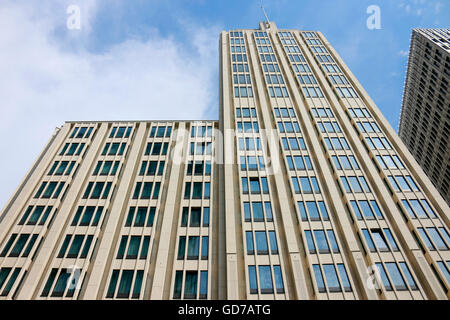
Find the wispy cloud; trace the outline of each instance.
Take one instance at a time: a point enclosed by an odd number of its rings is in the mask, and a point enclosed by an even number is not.
[[[401,50],[398,52],[398,56],[399,55],[403,57],[407,57],[409,55],[409,51],[407,50]]]

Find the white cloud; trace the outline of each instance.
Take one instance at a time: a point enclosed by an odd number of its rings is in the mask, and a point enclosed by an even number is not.
[[[409,51],[407,50],[400,50],[398,53],[399,55],[403,57],[407,57],[409,55]]]
[[[147,30],[145,40],[128,39],[112,46],[101,53],[90,53],[86,45],[92,26],[92,22],[98,12],[100,1],[78,1],[82,6],[82,31],[68,31],[68,37],[55,37],[55,33],[66,27],[66,2],[46,1],[5,1],[0,8],[0,37],[0,102],[0,117],[2,121],[0,146],[3,155],[0,159],[2,178],[0,182],[0,208],[4,205],[56,127],[68,120],[189,119],[203,118],[208,108],[217,108],[217,84],[216,73],[218,60],[217,55],[219,28],[197,28],[188,51],[185,44],[176,42],[172,37],[163,38],[156,30]],[[75,49],[68,47],[67,43],[76,44]]]

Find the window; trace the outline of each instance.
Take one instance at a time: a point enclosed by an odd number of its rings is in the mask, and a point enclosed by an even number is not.
[[[326,239],[325,232],[322,230],[315,230],[313,231],[316,242],[318,249],[319,253],[328,253],[330,252],[328,244]]]
[[[135,270],[122,270],[120,279],[119,286],[116,293],[117,284],[119,276],[120,270],[113,270],[110,281],[110,284],[107,291],[106,298],[113,298],[115,293],[117,298],[124,298],[126,299],[130,297],[131,289],[134,279],[134,284],[133,291],[131,297],[133,299],[139,299],[140,293],[142,286],[143,274],[143,270],[136,270],[136,278],[134,275]]]
[[[262,294],[269,293],[273,293],[273,286],[271,270],[270,271],[270,266],[266,265],[260,265],[258,267],[260,283],[260,289]]]
[[[322,272],[319,264],[313,264],[313,270],[316,281],[317,289],[318,287],[318,292],[321,293],[326,292],[325,284],[323,279]]]
[[[264,255],[268,254],[268,247],[267,240],[267,236],[265,231],[255,231],[255,235],[256,251],[258,255]]]
[[[316,221],[321,219],[325,220],[329,219],[327,210],[323,201],[318,201],[317,203],[313,201],[306,201],[306,207],[305,209],[305,204],[302,200],[297,203],[298,204],[298,208],[300,212],[300,216],[302,221],[307,221],[309,216],[310,221]],[[318,203],[320,210],[320,214],[317,205]],[[306,210],[307,207],[307,212]]]
[[[389,263],[385,263],[386,268],[390,276],[396,290],[407,290],[407,288],[403,278],[400,272],[396,263],[394,262],[387,262]]]
[[[256,267],[253,265],[249,265],[248,268],[249,283],[250,293],[255,294],[253,293],[258,293],[257,277],[256,272]]]
[[[197,281],[198,275],[197,271],[186,271],[185,278],[185,282],[184,299],[192,299],[196,298],[197,294]]]
[[[324,272],[327,285],[329,291],[332,292],[341,292],[341,287],[339,282],[334,264],[323,264],[323,272]]]
[[[199,255],[199,249],[200,241],[200,237],[196,236],[189,236],[188,241],[188,246],[187,259],[190,260],[197,260]]]

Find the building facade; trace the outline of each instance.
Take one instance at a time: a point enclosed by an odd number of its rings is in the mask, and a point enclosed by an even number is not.
[[[449,299],[449,207],[340,57],[320,32],[277,29],[276,24],[260,22],[259,29],[221,32],[219,45],[220,65],[219,121],[164,121],[68,122],[56,131],[0,214],[0,299]]]
[[[406,81],[399,127],[399,135],[409,150],[449,205],[450,205],[450,101],[449,87],[450,77],[450,29],[414,29],[412,33]]]

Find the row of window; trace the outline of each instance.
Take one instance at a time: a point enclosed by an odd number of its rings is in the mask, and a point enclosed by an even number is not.
[[[352,292],[352,288],[344,264],[339,263],[335,265],[333,264],[313,264],[313,270],[316,281],[316,283],[319,293],[323,293],[328,292],[332,293],[345,291],[346,292]],[[338,271],[339,273],[339,278],[338,275]],[[325,278],[322,276],[325,275]]]
[[[299,53],[301,52],[298,46],[296,45],[285,45],[284,48],[287,53]]]
[[[371,192],[371,190],[364,176],[341,176],[340,179],[344,187],[345,192],[348,193],[354,193]]]
[[[132,199],[158,199],[160,190],[161,183],[159,182],[153,182],[149,181],[151,182],[136,182],[136,186],[133,195]]]
[[[262,62],[277,62],[277,60],[274,54],[260,54],[260,58]]]
[[[398,175],[392,176],[390,175],[387,177],[390,183],[396,192],[403,191],[420,191],[418,187],[415,183],[411,176],[407,175],[406,176]]]
[[[204,227],[209,227],[210,217],[210,208],[208,207],[183,207],[182,212],[181,223],[181,227],[187,227],[189,221],[189,227],[200,227],[201,224]],[[203,208],[203,213],[202,211]]]
[[[246,63],[244,64],[240,63],[238,64],[234,63],[233,66],[233,72],[249,72],[248,64]]]
[[[236,38],[231,38],[230,43],[233,44],[244,44],[244,39]]]
[[[245,54],[232,54],[232,62],[247,62],[247,55]]]
[[[28,207],[19,222],[18,225],[44,225],[50,214],[53,208],[53,206],[28,206]]]
[[[175,276],[174,288],[173,299],[180,299],[182,295],[183,282],[184,284],[184,290],[183,299],[193,299],[197,298],[197,293],[199,299],[207,299],[208,283],[208,271],[176,271]],[[184,279],[182,278],[184,274]]]
[[[271,230],[272,231],[246,231],[246,235],[247,255],[254,255],[255,253],[258,255],[269,255],[269,247],[268,242],[270,245],[270,254],[278,254],[278,248],[276,236],[275,231]]]
[[[36,193],[34,197],[34,198],[51,199],[49,198],[55,199],[59,196],[65,184],[65,182],[60,182],[50,181],[48,182],[44,181],[39,188]]]
[[[263,202],[259,201],[255,201],[251,202],[243,202],[244,214],[244,219],[247,223],[253,220],[253,222],[261,222],[265,221],[269,222],[273,221],[273,215],[271,203],[268,201]]]
[[[240,156],[240,167],[242,171],[248,170],[250,171],[265,170],[264,156],[250,156],[244,157],[246,156]]]
[[[267,179],[266,177],[252,177],[246,178],[248,177],[243,177],[241,178],[242,186],[242,193],[245,194],[249,194],[249,192],[252,194],[268,194],[269,192],[268,184]]]
[[[212,155],[212,147],[213,143],[211,142],[191,142],[190,145],[190,155]]]
[[[167,155],[167,151],[168,149],[169,143],[165,142],[166,143],[155,142],[157,143],[147,143],[146,149],[144,155],[150,155],[154,156]]]
[[[259,292],[261,294],[274,294],[274,286],[277,294],[285,293],[281,269],[280,265],[273,265],[273,268],[269,265],[261,265],[257,266],[253,265],[249,265],[248,267],[249,283],[250,293],[255,294]],[[259,279],[259,287],[258,284],[258,277]],[[258,266],[258,272],[256,271]],[[275,281],[275,286],[274,283],[274,279]]]
[[[332,156],[333,162],[338,170],[356,170],[360,169],[358,164],[354,156],[352,155],[348,156],[342,155],[344,156]]]
[[[76,155],[76,156],[80,155],[85,145],[84,143],[66,143],[59,154],[60,156],[64,155],[69,156]]]
[[[284,82],[283,78],[281,74],[271,74],[273,75],[266,74],[266,76],[265,76],[267,84],[284,84]]]
[[[288,117],[296,118],[296,116],[295,112],[293,108],[274,108],[275,116],[278,118],[282,117],[283,118],[290,118]]]
[[[289,170],[313,170],[313,167],[309,156],[305,155],[306,156],[286,156],[286,159],[288,164]]]
[[[318,87],[302,87],[303,93],[306,98],[323,98],[324,96],[322,90]]]
[[[312,46],[311,49],[314,53],[328,53],[324,46]]]
[[[340,137],[342,138],[333,137],[331,138],[324,138],[324,141],[326,145],[328,150],[350,150],[350,148],[347,142],[346,138]]]
[[[56,258],[78,258],[85,259],[89,252],[92,242],[94,235],[87,235],[83,234],[75,235],[68,234],[65,238],[58,254]]]
[[[5,256],[12,257],[28,257],[39,235],[39,234],[20,234],[13,233],[3,249],[0,254],[0,257],[7,257]]]
[[[278,125],[278,129],[280,133],[294,133],[292,132],[300,133],[301,131],[299,124],[297,121],[291,122],[282,122],[280,121],[276,124]]]
[[[323,64],[321,65],[325,72],[328,73],[342,73],[342,72],[338,66],[334,63],[330,64]]]
[[[399,291],[408,290],[409,285],[409,290],[419,290],[412,276],[406,263],[404,262],[399,262],[398,264],[394,262],[388,262],[383,265],[382,263],[375,263],[382,283],[386,291],[393,291],[394,289]],[[402,270],[403,274],[399,271]],[[406,281],[409,284],[407,286]]]
[[[380,252],[399,251],[398,247],[391,232],[388,228],[377,228],[373,229],[362,229],[362,232],[367,244],[370,251],[373,252],[379,251]]]
[[[281,138],[282,145],[284,150],[306,150],[306,146],[303,138],[291,137],[287,137],[289,138],[282,137],[284,138]]]
[[[339,253],[339,247],[336,240],[334,233],[332,229],[326,230],[304,230],[305,234],[309,252],[312,254],[321,253],[330,253],[331,251],[334,253]]]
[[[137,236],[133,235],[129,236],[124,234],[121,239],[117,254],[115,259],[138,259],[138,258],[143,260],[147,259],[149,248],[150,240],[150,236]]]
[[[184,260],[185,258],[188,260],[197,260],[201,257],[201,260],[207,260],[209,253],[209,236],[190,236],[188,237],[184,236],[180,236],[179,239],[177,258],[177,260]],[[187,243],[187,253],[186,250],[186,241]],[[201,248],[199,247],[201,242]],[[201,255],[199,256],[200,251]]]
[[[310,45],[322,45],[321,41],[318,39],[306,39],[306,42]]]
[[[272,53],[273,51],[273,50],[272,46],[268,45],[269,46],[264,45],[262,46],[258,46],[258,52],[262,52],[266,53],[268,52]],[[265,40],[268,42],[268,39]],[[267,43],[270,44],[270,43],[271,42]]]
[[[374,200],[366,201],[368,200],[360,200],[356,201],[351,199],[350,204],[357,219],[360,220],[366,219],[367,220],[374,220],[375,218],[380,219],[384,219],[381,211],[376,201]]]
[[[240,52],[244,53],[246,52],[245,47],[246,46],[231,46],[231,52],[234,53],[242,53]]]
[[[188,161],[187,169],[186,174],[187,176],[191,176],[192,174],[197,175],[203,175],[210,176],[211,174],[211,161]]]
[[[348,110],[350,114],[353,118],[371,118],[371,116],[367,109],[365,108],[348,108]]]
[[[323,118],[323,117],[334,118],[334,115],[331,109],[329,108],[311,108],[311,111],[314,116],[314,117],[318,117]]]
[[[371,121],[373,122],[365,121],[361,122],[357,121],[356,123],[361,132],[366,133],[373,133],[375,132],[380,133],[381,131],[376,122]]]
[[[344,75],[329,75],[328,77],[330,80],[332,84],[337,85],[348,85],[350,84]]]
[[[239,150],[245,150],[250,151],[257,150],[261,150],[261,141],[259,137],[251,138],[247,138],[249,137],[245,138],[239,138],[238,140],[239,146]]]
[[[1,292],[0,296],[7,296],[10,292],[21,270],[21,268],[15,268],[11,275],[12,268],[8,267],[5,267],[0,269],[0,290],[3,289]]]
[[[123,155],[124,152],[126,147],[126,143],[120,143],[114,142],[116,143],[106,143],[101,155],[109,155],[113,156],[118,155]]]
[[[252,87],[244,87],[240,86],[242,87],[234,87],[234,96],[237,98],[241,97],[242,98],[253,97],[253,92]]]
[[[263,63],[263,69],[265,73],[270,72],[280,72],[280,71],[279,67],[277,63]]]
[[[302,201],[298,201],[297,203],[300,214],[300,217],[302,221],[318,221],[322,220],[323,221],[327,221],[329,220],[329,216],[324,202],[322,201],[308,201],[304,202]]]
[[[185,188],[184,199],[203,199],[209,199],[210,197],[210,182],[186,182],[185,184]]]
[[[387,139],[383,137],[382,138],[372,137],[373,138],[366,137],[365,139],[371,150],[383,150],[388,149],[388,150],[392,149],[392,148]]]
[[[70,175],[76,163],[76,161],[70,161],[72,162],[66,161],[55,161],[48,173],[48,175],[53,175],[57,176],[66,175]]]
[[[152,126],[149,137],[152,138],[154,137],[161,138],[165,136],[166,137],[170,137],[171,135],[172,130],[172,126],[161,126],[155,127],[157,126]]]
[[[236,113],[236,117],[240,117],[247,118],[252,117],[256,118],[257,116],[256,109],[254,108],[237,108],[235,109]]]
[[[315,78],[312,74],[306,74],[300,75],[300,73],[297,77],[300,83],[303,84],[317,84],[317,82]]]
[[[40,297],[48,297],[51,290],[51,297],[62,297],[66,291],[65,297],[73,297],[76,287],[76,283],[74,283],[74,278],[72,277],[72,273],[70,269],[63,268],[60,270],[54,267],[51,271]],[[56,278],[57,278],[55,285],[54,283]]]
[[[322,192],[321,191],[316,177],[314,176],[306,177],[308,176],[294,177],[290,177],[294,188],[294,192],[297,194],[303,193],[304,194],[313,194],[311,193],[319,194]]]
[[[129,210],[125,224],[125,227],[131,227],[129,226],[140,227],[152,227],[154,222],[154,218],[156,213],[156,207],[144,207],[140,206],[136,208],[135,206],[130,206]]]
[[[317,124],[321,132],[323,133],[327,132],[328,133],[340,133],[342,132],[340,127],[336,121],[331,122],[329,121],[322,122],[318,121]]]
[[[116,162],[110,161],[98,161],[96,166],[92,174],[93,176],[98,175],[105,176],[112,175],[112,176],[116,174],[119,166],[120,165],[120,161],[114,161]]]
[[[114,127],[112,128],[110,133],[109,138],[127,138],[130,136],[132,129],[131,125],[130,127],[121,126],[119,127]]]
[[[93,127],[75,127],[72,132],[69,138],[80,138],[78,139],[85,138],[89,138],[91,133],[92,133]]]
[[[233,75],[233,83],[236,84],[251,84],[251,79],[249,74],[243,75],[245,74],[235,75],[237,74]]]
[[[377,155],[376,158],[378,162],[382,169],[403,169],[405,168],[401,161],[399,157],[395,155],[385,155],[381,156]]]
[[[144,270],[119,270],[115,269],[112,273],[110,283],[107,291],[106,298],[117,298],[126,299],[130,298],[130,292],[131,294],[131,299],[139,299],[142,286],[142,283],[144,274]],[[118,289],[117,286],[118,281],[119,283]],[[133,288],[132,294],[131,291],[132,286]]]
[[[358,98],[358,96],[355,91],[352,87],[335,87],[336,90],[340,98]]]
[[[237,123],[237,128],[239,133],[244,133],[242,132],[249,133],[253,132],[257,133],[259,132],[259,128],[258,123],[257,121],[252,122],[248,121],[243,122],[239,121]]]
[[[78,206],[77,210],[71,223],[71,226],[98,226],[99,223],[103,213],[104,207],[102,206],[94,207],[96,206]]]
[[[191,137],[212,137],[212,134],[213,126],[199,125],[193,125],[191,128]]]
[[[401,201],[404,206],[410,217],[414,219],[419,218],[436,218],[436,214],[434,212],[426,199],[423,199],[419,201],[418,199],[414,199],[408,200],[404,199]]]
[[[107,199],[112,186],[112,182],[89,182],[84,194],[82,198],[85,199]]]
[[[157,174],[158,176],[162,176],[164,171],[165,161],[143,161],[140,168],[139,175],[140,176],[146,175],[149,176],[154,176]]]

